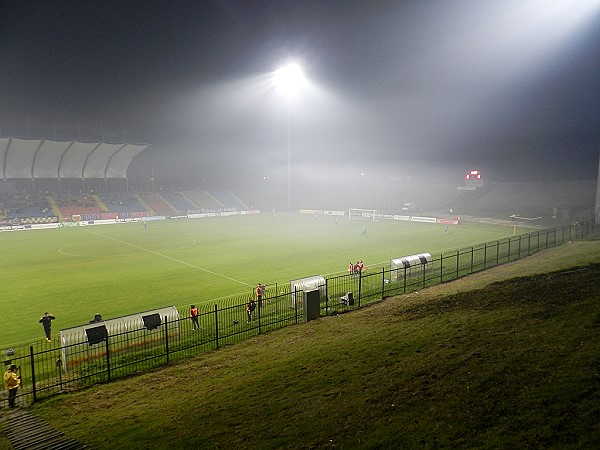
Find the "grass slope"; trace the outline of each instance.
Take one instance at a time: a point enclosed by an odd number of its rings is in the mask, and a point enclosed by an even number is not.
[[[151,222],[146,230],[138,223],[6,233],[0,233],[0,246],[4,262],[0,274],[0,349],[43,338],[43,331],[37,320],[46,310],[58,317],[53,325],[54,331],[87,323],[98,312],[107,319],[165,306],[189,307],[190,304],[213,304],[221,297],[251,292],[258,281],[270,285],[317,274],[324,275],[346,270],[349,261],[364,260],[368,267],[389,262],[390,258],[426,251],[431,253],[460,248],[510,235],[513,228],[469,223],[452,228],[449,235],[444,234],[442,225],[388,221],[374,222],[350,221],[340,218],[338,227],[333,217],[322,216],[316,221],[313,216],[295,214],[276,217],[262,215]],[[367,239],[359,235],[366,222],[369,232]]]
[[[568,244],[461,280],[392,299],[354,312],[278,330],[152,373],[52,399],[36,406],[31,410],[68,435],[97,448],[318,448],[427,448],[452,447],[513,448],[541,447],[590,448],[600,441],[600,240]],[[583,265],[581,270],[543,274],[546,269],[556,270]]]

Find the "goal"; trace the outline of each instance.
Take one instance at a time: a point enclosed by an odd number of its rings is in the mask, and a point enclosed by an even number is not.
[[[348,214],[349,220],[365,220],[376,221],[380,215],[382,211],[371,209],[367,209],[349,208]]]

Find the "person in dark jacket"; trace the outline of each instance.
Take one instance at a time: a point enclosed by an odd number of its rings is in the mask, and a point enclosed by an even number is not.
[[[90,322],[91,323],[95,323],[102,322],[103,320],[102,316],[98,313],[96,313],[94,317]]]
[[[250,300],[247,306],[247,311],[248,321],[249,323],[252,319],[252,315],[256,307],[256,304],[253,299],[250,299]]]
[[[46,311],[39,321],[43,326],[45,333],[47,342],[51,342],[51,320],[55,320],[55,316],[52,315],[47,312]]]

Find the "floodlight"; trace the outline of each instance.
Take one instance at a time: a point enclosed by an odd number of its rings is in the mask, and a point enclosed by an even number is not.
[[[275,73],[275,80],[278,87],[284,91],[288,95],[292,94],[294,91],[304,83],[304,77],[301,69],[299,65],[294,62],[279,69]]]

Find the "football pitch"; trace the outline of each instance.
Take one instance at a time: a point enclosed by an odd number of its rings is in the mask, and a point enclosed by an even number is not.
[[[106,319],[166,306],[175,306],[185,310],[190,304],[212,305],[227,297],[242,294],[252,295],[254,286],[259,282],[272,289],[277,285],[288,285],[290,280],[316,275],[345,274],[349,262],[364,261],[366,270],[388,266],[390,259],[426,251],[433,255],[507,237],[513,234],[513,227],[468,223],[450,227],[447,235],[443,225],[386,220],[378,221],[349,221],[347,217],[298,215],[260,215],[155,221],[147,224],[133,223],[0,233],[2,257],[0,312],[0,349],[43,339],[43,328],[37,321],[46,310],[55,315],[52,334],[57,335],[59,330],[87,323],[98,312]],[[361,235],[364,226],[367,236]]]

